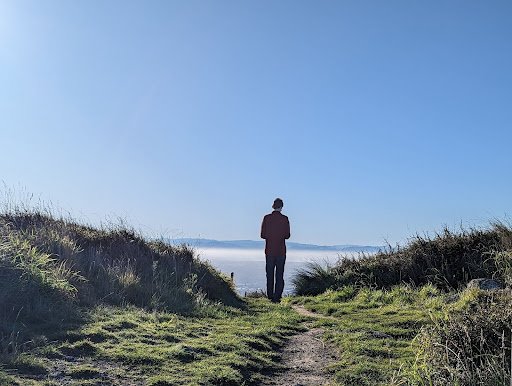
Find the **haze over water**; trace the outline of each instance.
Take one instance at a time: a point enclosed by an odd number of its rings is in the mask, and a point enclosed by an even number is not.
[[[260,249],[216,248],[197,248],[196,251],[201,259],[210,261],[213,266],[229,276],[232,271],[234,274],[235,284],[238,292],[243,295],[247,292],[262,290],[265,291],[266,282],[265,269],[265,258],[264,251]],[[340,253],[332,251],[290,250],[287,253],[284,277],[285,283],[284,294],[291,294],[293,290],[291,279],[296,272],[302,268],[306,267],[307,262],[314,261],[318,261],[324,263],[334,264],[340,257]],[[343,253],[347,256],[353,256],[354,254]]]

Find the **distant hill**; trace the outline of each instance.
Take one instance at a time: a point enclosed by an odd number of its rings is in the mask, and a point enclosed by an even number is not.
[[[216,248],[239,249],[260,249],[264,248],[264,241],[262,240],[257,241],[253,240],[231,240],[223,241],[210,239],[196,238],[180,238],[176,239],[169,239],[168,241],[173,245],[186,244],[198,248]],[[353,245],[333,245],[329,246],[299,243],[293,242],[287,242],[287,249],[292,250],[330,251],[337,252],[366,252],[375,253],[385,248],[381,246]]]

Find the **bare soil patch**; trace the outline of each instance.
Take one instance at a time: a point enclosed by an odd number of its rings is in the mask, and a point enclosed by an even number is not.
[[[328,316],[319,314],[308,310],[301,306],[297,305],[292,305],[292,307],[295,311],[301,315],[305,316],[320,319],[318,318],[334,320],[337,319],[332,316]]]

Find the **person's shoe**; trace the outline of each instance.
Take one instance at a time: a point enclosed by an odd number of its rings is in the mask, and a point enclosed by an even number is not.
[[[280,303],[281,300],[279,299],[274,298],[270,301],[272,301],[272,303]]]

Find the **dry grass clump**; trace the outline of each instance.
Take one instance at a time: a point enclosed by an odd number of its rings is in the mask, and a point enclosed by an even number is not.
[[[444,289],[458,289],[473,278],[492,277],[498,274],[499,270],[495,259],[491,258],[491,253],[508,250],[512,247],[512,228],[502,223],[493,223],[489,229],[463,229],[459,232],[453,232],[446,228],[432,237],[418,235],[411,239],[405,247],[388,248],[373,255],[365,255],[355,258],[343,258],[333,267],[324,268],[314,265],[301,272],[294,281],[296,293],[300,295],[318,294],[328,289],[334,289],[349,285],[370,286],[380,288],[388,288],[403,283],[420,286],[431,282]]]
[[[416,340],[418,351],[416,364],[415,377],[418,384],[436,385],[487,386],[508,385],[511,381],[511,359],[512,293],[508,290],[492,292],[484,292],[476,290],[476,295],[469,296],[469,300],[462,311],[450,313],[447,317],[423,329]]]

